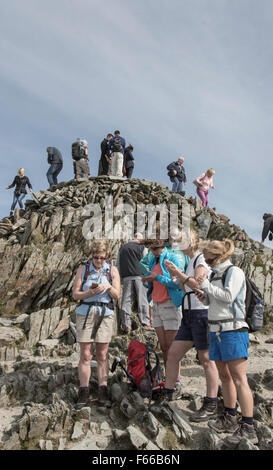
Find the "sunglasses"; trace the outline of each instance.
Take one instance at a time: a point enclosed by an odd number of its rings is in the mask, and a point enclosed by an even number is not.
[[[107,258],[103,257],[93,256],[93,259],[98,260],[104,260]]]
[[[156,251],[156,250],[165,248],[165,246],[159,246],[157,247],[151,247],[151,251]]]

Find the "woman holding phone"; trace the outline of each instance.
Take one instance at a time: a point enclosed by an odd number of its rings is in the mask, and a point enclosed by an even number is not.
[[[185,274],[171,263],[165,260],[165,266],[173,277],[173,281],[177,282],[185,292],[185,294],[182,305],[182,322],[177,334],[169,350],[167,359],[166,372],[165,390],[163,394],[163,399],[171,400],[176,399],[175,394],[174,387],[180,362],[187,352],[195,345],[200,362],[204,369],[206,380],[206,395],[204,398],[202,407],[198,411],[192,415],[191,420],[197,422],[206,421],[217,416],[217,397],[219,381],[217,369],[214,361],[209,360],[209,348],[207,335],[208,315],[208,307],[203,305],[194,292],[200,289],[199,278],[206,279],[210,273],[210,269],[205,261],[204,257],[199,248],[199,238],[196,231],[191,230],[190,237],[190,243],[187,249],[182,252],[190,257],[190,261]]]
[[[112,266],[109,261],[110,255],[110,249],[108,241],[102,240],[98,240],[93,243],[92,250],[92,259],[84,266],[80,266],[76,274],[73,289],[73,299],[81,301],[76,309],[76,320],[77,340],[80,344],[80,359],[78,368],[80,384],[77,406],[87,406],[89,395],[89,382],[91,373],[90,362],[92,359],[92,344],[96,343],[96,358],[98,366],[97,370],[99,390],[98,397],[98,401],[100,405],[106,405],[109,401],[109,397],[107,384],[109,367],[108,360],[108,349],[112,334],[114,315],[114,300],[118,300],[120,296],[120,280],[119,273],[116,267]]]

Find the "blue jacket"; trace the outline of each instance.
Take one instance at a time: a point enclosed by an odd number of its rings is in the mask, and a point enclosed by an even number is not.
[[[114,141],[115,143],[115,138],[119,138],[122,146],[123,147],[121,151],[120,149],[120,153],[124,154],[124,152],[126,145],[125,139],[119,135],[117,135],[113,137],[109,142],[109,147],[112,152],[114,151],[113,149]]]
[[[171,276],[164,263],[165,260],[169,260],[175,264],[178,268],[182,270],[182,266],[181,262],[177,256],[169,250],[165,248],[161,255],[159,260],[163,275],[157,275],[156,280],[166,287],[169,295],[172,301],[177,308],[181,305],[184,294],[180,287],[172,281]],[[148,289],[147,296],[149,303],[152,299],[153,282],[148,282]],[[152,255],[149,261],[149,271],[153,270],[156,264],[156,256]],[[143,276],[149,276],[149,273],[147,273]]]

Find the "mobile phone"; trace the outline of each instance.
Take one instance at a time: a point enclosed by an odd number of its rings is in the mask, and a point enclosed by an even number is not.
[[[92,283],[91,288],[97,288],[99,284],[97,283]]]
[[[194,292],[198,293],[202,295],[205,295],[204,291],[203,291],[199,289],[195,288],[194,291]]]

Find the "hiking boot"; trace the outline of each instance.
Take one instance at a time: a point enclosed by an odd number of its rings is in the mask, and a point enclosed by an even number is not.
[[[190,421],[195,422],[199,422],[208,421],[208,420],[213,418],[217,418],[217,402],[214,402],[210,400],[209,401],[207,397],[204,397],[203,403],[202,407],[198,410],[190,417]]]
[[[87,406],[88,406],[89,392],[89,387],[80,387],[79,390],[77,402],[76,404],[77,408],[81,408]]]
[[[167,389],[163,389],[161,392],[158,400],[161,405],[163,405],[170,401],[172,401],[180,399],[182,396],[181,384],[176,383],[174,390],[171,392],[167,391]]]
[[[239,444],[242,439],[244,438],[253,443],[254,444],[258,444],[258,439],[254,426],[244,422],[240,422],[239,425],[236,430],[232,436],[229,436],[224,440],[228,443],[234,445]]]
[[[238,427],[237,416],[233,416],[228,413],[224,413],[223,415],[219,416],[216,420],[208,422],[209,427],[218,433],[233,433],[237,428]]]
[[[111,406],[111,402],[109,397],[108,388],[106,385],[102,385],[104,386],[99,386],[98,395],[98,402],[99,406],[104,406],[109,407]]]

